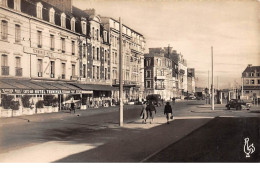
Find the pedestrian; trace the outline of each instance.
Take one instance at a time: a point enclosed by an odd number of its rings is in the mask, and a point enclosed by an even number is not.
[[[147,110],[148,113],[149,111],[151,122],[150,120],[150,124],[152,124],[154,120],[154,117],[156,113],[156,109],[152,101],[150,101],[147,107],[148,112]]]
[[[147,103],[145,102],[143,102],[142,109],[140,116],[143,120],[142,123],[146,124],[146,120],[148,119],[148,113],[146,109],[147,109]]]
[[[75,104],[72,100],[71,105],[71,112],[74,112],[75,115]]]
[[[169,123],[170,117],[172,120],[173,117],[172,112],[172,108],[169,102],[167,102],[164,109],[164,114],[166,115],[167,123],[168,125]]]

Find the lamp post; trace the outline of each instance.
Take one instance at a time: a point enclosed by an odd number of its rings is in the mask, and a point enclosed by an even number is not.
[[[119,75],[120,73],[119,82],[119,93],[120,109],[119,107],[120,115],[120,125],[122,128],[123,124],[123,97],[122,99],[123,95],[123,62],[122,45],[122,22],[120,17],[119,19]]]
[[[214,110],[214,73],[213,60],[213,45],[211,48],[212,62],[212,110]]]

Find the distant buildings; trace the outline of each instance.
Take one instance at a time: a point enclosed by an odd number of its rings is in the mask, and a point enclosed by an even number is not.
[[[166,47],[164,48],[149,48],[149,53],[145,55],[144,76],[145,74],[145,95],[154,94],[160,94],[166,101],[174,97],[182,97],[190,95],[195,93],[195,69],[189,69],[188,73],[187,63],[182,54],[177,54],[176,50],[172,50],[172,47]],[[190,91],[187,91],[189,87]],[[189,77],[188,75],[189,72]]]
[[[260,98],[260,66],[253,66],[250,64],[249,64],[242,73],[242,93],[243,96],[247,96],[249,98]]]

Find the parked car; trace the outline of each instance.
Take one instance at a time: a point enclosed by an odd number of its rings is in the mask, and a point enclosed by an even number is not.
[[[194,96],[187,96],[183,98],[186,100],[196,100],[196,97]]]
[[[244,100],[236,99],[231,99],[226,106],[229,111],[231,108],[235,108],[237,110],[245,109],[249,110],[251,106],[250,105],[250,104],[243,101]]]
[[[161,99],[161,95],[157,94],[151,94],[147,96],[146,99],[149,103],[151,100],[156,107],[157,105],[157,107],[162,105],[163,104],[163,100]]]

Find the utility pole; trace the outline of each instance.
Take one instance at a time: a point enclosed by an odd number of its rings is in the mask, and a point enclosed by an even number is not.
[[[120,110],[120,125],[122,128],[123,124],[123,97],[122,99],[123,95],[123,62],[122,45],[122,22],[120,17],[119,19],[119,77],[120,75],[119,80],[119,90],[120,88],[119,94],[120,108],[119,112]]]
[[[211,48],[212,62],[212,110],[214,110],[214,73],[213,60],[213,45]]]

